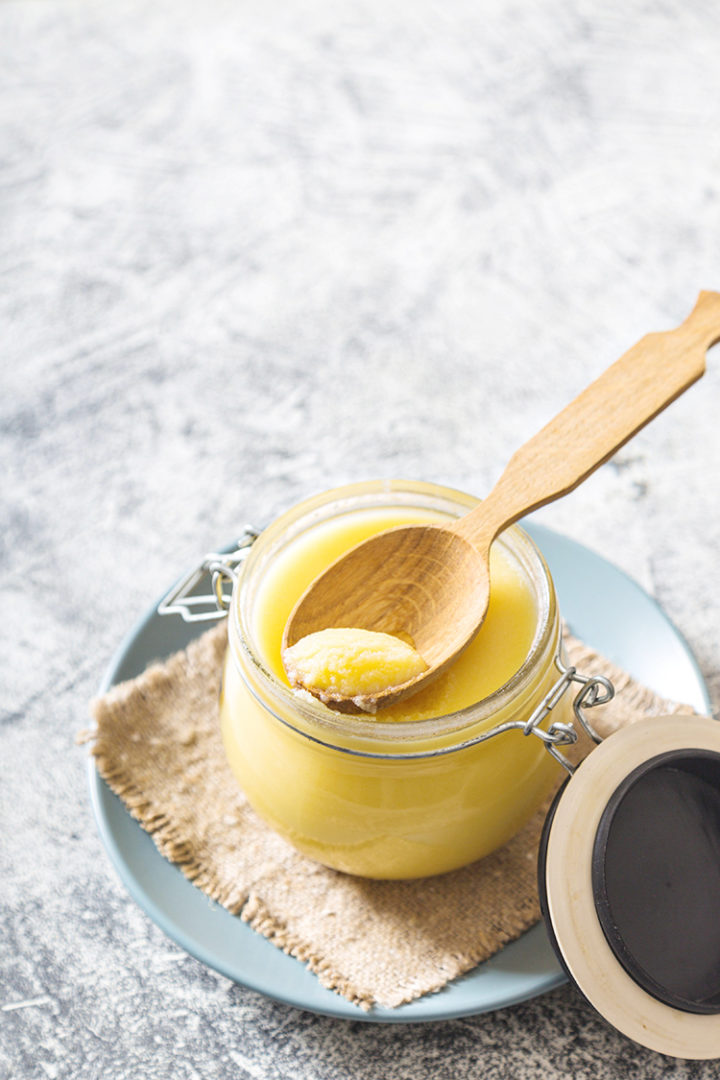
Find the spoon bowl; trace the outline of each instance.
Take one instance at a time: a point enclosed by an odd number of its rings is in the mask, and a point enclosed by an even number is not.
[[[489,566],[481,551],[449,526],[415,525],[390,529],[361,543],[330,565],[314,582],[299,601],[287,625],[282,650],[292,646],[308,634],[327,627],[352,627],[388,633],[411,643],[436,677],[473,638],[489,602]],[[418,680],[426,681],[426,671],[408,682],[374,693],[365,706],[369,711],[389,705],[415,690]],[[358,709],[358,702],[326,691],[323,698],[333,707]],[[452,649],[448,652],[448,619],[453,627]]]
[[[514,454],[489,496],[469,513],[447,525],[416,525],[392,529],[366,540],[335,561],[309,586],[292,611],[283,636],[283,652],[310,633],[329,628],[352,627],[396,635],[412,643],[427,666],[414,678],[361,697],[323,692],[322,700],[341,711],[374,711],[408,696],[446,669],[478,632],[487,611],[490,588],[489,555],[492,542],[501,531],[531,511],[571,491],[704,373],[706,349],[720,340],[720,293],[702,292],[690,316],[674,330],[646,335]]]

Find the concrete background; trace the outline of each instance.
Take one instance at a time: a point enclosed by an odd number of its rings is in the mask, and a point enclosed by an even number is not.
[[[495,1014],[420,1027],[347,1024],[276,1005],[212,973],[169,941],[131,901],[112,870],[90,817],[83,751],[73,745],[105,666],[124,633],[180,570],[251,520],[262,523],[311,492],[376,475],[426,478],[485,494],[513,450],[645,331],[672,327],[688,313],[700,288],[720,288],[720,11],[710,0],[553,1],[469,0],[346,0],[70,3],[5,1],[0,8],[0,256],[2,704],[0,735],[0,1078],[50,1078],[398,1078],[715,1077],[718,1065],[681,1063],[638,1048],[607,1027],[569,986]],[[720,434],[720,349],[703,380],[571,497],[536,516],[619,564],[653,593],[688,640],[720,707]]]

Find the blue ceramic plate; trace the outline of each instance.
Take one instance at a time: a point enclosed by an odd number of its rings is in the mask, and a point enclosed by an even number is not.
[[[293,1006],[345,1019],[399,1023],[446,1019],[498,1009],[538,995],[565,981],[542,925],[537,925],[488,961],[440,991],[393,1010],[377,1008],[367,1013],[322,986],[312,973],[196,889],[177,868],[162,857],[152,841],[98,776],[91,762],[90,783],[93,808],[104,845],[130,894],[169,937],[202,962],[238,983]],[[705,683],[688,646],[652,598],[622,571],[581,545],[540,525],[524,524],[544,554],[556,584],[560,608],[572,631],[663,696],[689,703],[703,713],[711,708]],[[159,617],[153,607],[123,641],[105,676],[101,691],[142,671],[148,663],[186,646],[203,628],[172,617]]]

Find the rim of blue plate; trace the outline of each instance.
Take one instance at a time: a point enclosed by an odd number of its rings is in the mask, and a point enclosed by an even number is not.
[[[440,990],[394,1009],[376,1007],[368,1012],[323,987],[302,962],[286,955],[240,920],[204,895],[178,869],[161,855],[151,838],[99,776],[91,756],[88,763],[91,803],[101,839],[120,879],[135,902],[183,950],[213,970],[239,984],[284,1004],[339,1019],[399,1023],[446,1020],[507,1007],[547,992],[568,980],[555,957],[543,924],[536,925],[489,960]],[[541,524],[522,522],[549,561],[563,611],[563,556],[588,561],[655,618],[672,645],[684,657],[685,677],[695,682],[693,707],[710,711],[710,698],[701,670],[687,642],[652,596],[621,569],[583,545]],[[169,623],[157,613],[158,599],[127,632],[108,665],[98,690],[101,695],[154,660],[164,658],[207,629],[207,624],[174,623],[174,633],[167,632],[167,646],[151,655],[141,648],[143,636],[162,619],[163,628]],[[200,940],[196,922],[193,933],[188,932],[187,919],[179,919],[167,894],[161,904],[145,884],[134,860],[170,881],[170,894],[177,893],[187,916],[188,905],[196,908],[199,920],[220,920],[246,947],[240,967]],[[548,556],[556,548],[557,567]],[[539,970],[524,971],[535,962]],[[229,544],[218,550],[229,550],[235,545]]]

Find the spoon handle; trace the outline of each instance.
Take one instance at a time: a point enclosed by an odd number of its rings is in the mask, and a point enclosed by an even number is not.
[[[450,526],[479,548],[488,547],[499,532],[531,511],[570,492],[705,372],[705,351],[720,340],[720,293],[702,291],[692,312],[680,326],[672,330],[647,334],[514,454],[495,487],[481,505]]]

